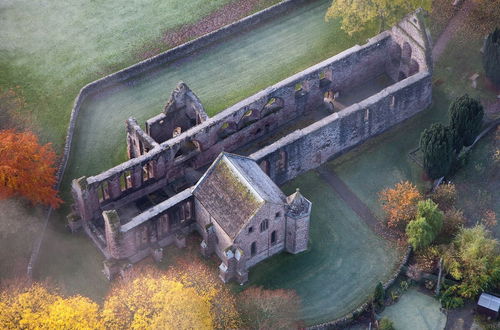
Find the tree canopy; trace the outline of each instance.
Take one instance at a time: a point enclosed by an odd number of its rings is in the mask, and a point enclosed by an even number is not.
[[[4,290],[0,294],[0,328],[5,329],[65,329],[69,330],[74,329],[104,329],[100,317],[99,306],[86,297],[78,296],[74,296],[67,298],[63,297],[56,292],[50,292],[45,286],[36,283],[29,286],[12,286]]]
[[[392,188],[387,188],[380,192],[379,196],[382,203],[382,207],[386,214],[388,227],[393,228],[403,231],[408,223],[415,218],[416,214],[418,201],[422,199],[422,196],[415,185],[414,185],[408,181],[403,181],[398,183]]]
[[[459,97],[451,104],[449,109],[450,123],[450,127],[452,131],[454,147],[456,152],[460,152],[462,146],[470,146],[474,141],[481,129],[484,112],[483,107],[479,101],[465,94]]]
[[[119,329],[144,329],[148,328],[165,329],[209,329],[214,327],[213,318],[210,312],[210,304],[206,296],[198,292],[193,288],[169,279],[165,275],[157,276],[149,274],[135,278],[131,281],[124,282],[114,288],[104,304],[102,315],[106,328]]]
[[[23,196],[35,204],[46,204],[54,207],[58,207],[62,201],[57,196],[57,192],[54,187],[56,182],[56,169],[54,165],[56,157],[55,153],[52,149],[51,144],[40,145],[36,136],[30,132],[25,132],[19,133],[12,130],[2,130],[0,133],[0,198],[6,198],[18,195]]]
[[[426,199],[418,202],[417,209],[417,217],[421,217],[425,218],[427,222],[431,227],[434,234],[434,237],[438,235],[442,228],[443,224],[443,220],[444,216],[441,210],[439,210],[438,205],[430,199]]]
[[[351,35],[369,28],[378,26],[380,32],[396,23],[405,15],[415,10],[420,7],[427,10],[431,10],[432,0],[333,0],[331,5],[326,12],[325,19],[340,18],[342,29]]]
[[[493,32],[489,34],[486,40],[484,45],[483,60],[483,66],[486,74],[491,81],[496,85],[500,86],[500,28],[497,27]],[[500,0],[498,4],[500,7]]]
[[[430,245],[434,239],[433,230],[429,224],[424,217],[418,217],[409,223],[406,229],[406,233],[408,237],[408,242],[412,245],[414,249],[419,250],[426,247]]]
[[[448,174],[451,168],[454,159],[453,144],[453,137],[450,129],[439,123],[433,123],[429,129],[425,129],[422,134],[420,140],[420,148],[423,154],[423,166],[428,176],[432,179],[437,179]]]
[[[477,225],[472,228],[461,228],[449,248],[444,255],[445,267],[450,274],[457,280],[462,281],[457,286],[457,291],[459,295],[465,298],[473,298],[483,291],[491,288],[500,285],[500,253],[498,240],[491,237],[491,233],[485,229],[482,225]]]
[[[406,232],[409,242],[415,249],[419,250],[428,246],[435,240],[442,228],[443,224],[443,213],[439,210],[437,205],[432,200],[428,199],[423,201],[419,201],[417,207],[417,214],[416,219],[410,222],[406,228]]]

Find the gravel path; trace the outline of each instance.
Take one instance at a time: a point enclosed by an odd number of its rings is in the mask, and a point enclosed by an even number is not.
[[[433,48],[432,54],[433,62],[436,62],[442,54],[446,48],[449,41],[452,39],[458,28],[464,21],[466,17],[474,6],[474,2],[470,0],[465,0],[465,1],[448,23],[446,27],[437,40]]]

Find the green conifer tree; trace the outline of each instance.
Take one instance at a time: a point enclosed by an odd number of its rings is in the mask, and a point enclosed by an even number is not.
[[[454,158],[452,134],[450,129],[438,123],[434,123],[429,129],[425,129],[421,136],[420,143],[420,147],[423,154],[423,166],[428,175],[432,179],[436,179],[444,176],[449,173]]]
[[[459,97],[451,104],[449,109],[450,125],[453,135],[453,141],[455,152],[458,154],[463,146],[470,146],[474,141],[481,129],[484,112],[483,107],[480,102],[472,98],[466,94],[460,97]]]
[[[489,77],[492,82],[500,87],[500,28],[497,27],[492,33],[488,35],[484,45],[483,60],[483,66],[487,77]]]

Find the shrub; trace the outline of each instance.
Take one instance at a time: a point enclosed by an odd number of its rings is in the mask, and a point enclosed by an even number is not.
[[[394,228],[403,231],[411,220],[415,218],[418,201],[422,199],[422,197],[415,185],[414,185],[408,181],[403,181],[398,183],[392,188],[387,188],[380,192],[379,197],[382,203],[382,207],[387,216],[387,227]]]
[[[466,94],[460,97],[459,97],[451,104],[449,109],[450,123],[450,128],[452,132],[453,140],[453,145],[456,153],[458,154],[462,148],[462,146],[470,146],[474,141],[480,131],[484,114],[483,107],[480,102],[472,98]]]
[[[407,227],[406,232],[408,238],[408,242],[412,245],[414,249],[419,250],[428,246],[432,243],[434,237],[432,228],[426,220],[426,219],[422,217],[418,217],[418,218],[410,222]]]
[[[437,179],[448,174],[451,168],[454,159],[453,146],[453,134],[450,129],[438,123],[434,123],[429,129],[425,129],[422,134],[420,140],[420,147],[423,154],[423,166],[430,179]]]
[[[440,301],[443,308],[448,309],[452,309],[461,307],[465,304],[462,298],[457,295],[458,287],[456,286],[451,286],[442,291],[442,292],[439,298]]]
[[[441,230],[443,223],[443,214],[432,200],[428,199],[427,200],[418,202],[417,211],[417,218],[409,223],[406,229],[406,234],[407,234],[409,243],[417,250],[419,250],[428,246],[433,242]]]
[[[425,272],[433,272],[437,268],[439,256],[439,250],[435,247],[432,246],[419,251],[416,251],[415,256],[415,264],[418,269]]]
[[[448,210],[454,206],[457,198],[457,191],[455,185],[451,183],[445,183],[447,184],[442,184],[438,186],[432,194],[431,199],[438,205],[440,209],[444,211]]]
[[[401,291],[403,292],[407,291],[409,287],[409,283],[406,281],[401,281],[400,284]]]
[[[497,224],[496,213],[492,210],[489,209],[485,211],[481,220],[481,224],[482,224],[488,229],[494,229]]]
[[[447,237],[451,237],[456,234],[461,227],[465,225],[466,221],[462,211],[455,208],[451,208],[445,212],[444,217],[442,232],[443,236]]]
[[[393,330],[395,329],[392,321],[389,319],[385,317],[379,321],[379,324],[378,329],[381,330]]]
[[[373,299],[376,304],[380,306],[381,306],[384,304],[385,296],[385,291],[381,282],[379,282],[376,287],[374,293],[374,297]]]
[[[486,75],[495,85],[500,85],[500,29],[497,27],[493,32],[489,34],[485,42],[483,55],[482,59],[483,61],[483,65]]]
[[[483,291],[500,285],[500,258],[499,241],[492,237],[490,232],[481,225],[477,225],[472,228],[461,228],[452,243],[443,256],[445,268],[452,277],[460,282],[457,286],[457,295],[468,299],[473,298]]]
[[[417,217],[421,217],[425,218],[427,222],[431,227],[433,232],[434,238],[438,235],[442,228],[443,222],[443,213],[438,208],[437,204],[432,201],[432,200],[428,199],[423,201],[419,201],[417,207]]]
[[[408,268],[406,274],[407,277],[414,281],[418,281],[417,282],[421,280],[422,275],[418,265],[416,264],[411,264]]]

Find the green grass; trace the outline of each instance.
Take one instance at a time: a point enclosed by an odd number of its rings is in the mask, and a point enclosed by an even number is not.
[[[89,297],[99,302],[103,300],[104,296],[107,294],[110,283],[102,273],[104,257],[102,255],[83,231],[76,234],[70,234],[61,226],[55,223],[47,227],[34,274],[35,279],[46,280],[60,288],[65,294],[72,295],[78,294]]]
[[[430,188],[430,182],[423,180],[423,171],[408,157],[408,153],[418,146],[421,132],[435,122],[439,122],[448,125],[448,106],[457,97],[465,93],[480,99],[483,103],[491,101],[493,94],[484,88],[483,84],[480,82],[477,89],[472,88],[471,83],[468,77],[475,72],[481,72],[480,42],[476,40],[464,44],[461,34],[450,41],[449,46],[435,66],[433,76],[433,103],[431,107],[400,125],[367,142],[348,153],[330,162],[329,167],[336,172],[348,185],[372,210],[379,218],[383,216],[378,198],[378,192],[402,180],[408,180],[414,183],[424,192]]]
[[[340,198],[331,187],[324,183],[313,170],[298,177],[283,187],[285,193],[290,194],[299,186],[301,191],[313,204],[310,228],[309,250],[298,255],[283,253],[262,262],[250,270],[249,285],[262,285],[267,288],[283,288],[296,290],[302,300],[302,316],[306,323],[310,324],[329,321],[348,313],[366,301],[379,281],[385,281],[394,271],[399,256],[397,250],[375,234]]]
[[[33,115],[38,124],[37,128],[44,141],[51,141],[58,147],[62,146],[73,101],[80,88],[87,83],[107,74],[137,62],[140,54],[151,49],[164,50],[170,47],[160,40],[165,32],[197,21],[231,1],[227,0],[194,1],[174,0],[126,0],[110,1],[94,0],[90,1],[82,0],[54,1],[7,0],[0,3],[0,71],[0,90],[21,85],[23,95],[28,103],[27,108],[21,110],[27,115]],[[261,0],[258,5],[261,7],[271,2],[267,0]]]
[[[153,74],[149,73],[133,78],[133,84],[123,83],[114,90],[97,97],[89,98],[82,106],[77,128],[75,133],[72,156],[65,176],[66,180],[63,189],[68,189],[69,180],[84,175],[94,175],[125,160],[125,128],[124,121],[130,116],[135,116],[141,124],[148,118],[159,113],[166,102],[171,92],[179,81],[185,81],[202,101],[210,115],[214,115],[221,110],[262,89],[339,52],[353,45],[356,40],[349,37],[341,31],[337,22],[324,23],[323,17],[329,2],[321,1],[311,3],[235,37],[227,39],[185,59],[164,66]],[[358,41],[365,40],[360,37]]]
[[[496,237],[500,240],[500,193],[497,191],[500,184],[500,164],[495,164],[492,157],[496,146],[500,143],[495,141],[495,135],[494,131],[486,136],[475,146],[470,155],[469,160],[465,166],[454,176],[453,181],[457,188],[458,192],[458,204],[472,224],[481,220],[485,210],[489,209],[494,211],[497,216],[497,226],[492,230]]]
[[[418,291],[417,289],[413,288],[403,294],[395,304],[385,308],[380,317],[386,317],[393,321],[395,329],[410,329],[433,330],[443,330],[446,324],[446,315],[440,311],[440,303],[435,299]]]

